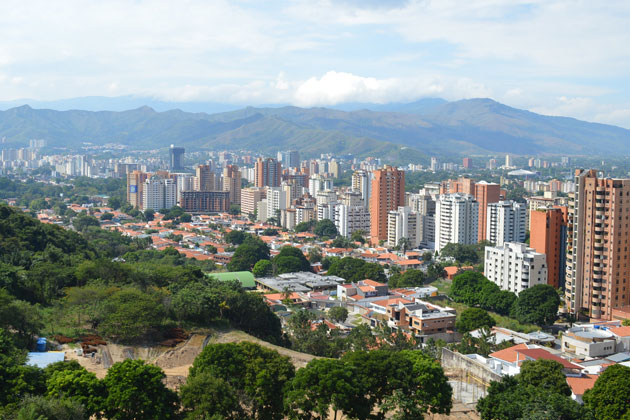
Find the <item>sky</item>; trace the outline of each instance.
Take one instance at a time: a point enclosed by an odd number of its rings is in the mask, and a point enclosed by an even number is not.
[[[409,102],[425,97],[440,97],[448,100],[487,97],[515,107],[549,115],[561,115],[630,128],[630,1],[532,0],[283,0],[216,0],[106,0],[2,0],[0,8],[0,101],[21,99],[52,100],[88,96],[136,96],[176,102],[201,101],[244,105],[289,104],[307,107],[356,102],[376,103]]]

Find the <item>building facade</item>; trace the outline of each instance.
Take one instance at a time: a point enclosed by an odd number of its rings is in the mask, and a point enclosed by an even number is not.
[[[547,283],[557,288],[564,288],[566,262],[565,258],[567,234],[567,207],[559,206],[560,207],[540,208],[530,212],[530,245],[535,251],[546,255],[548,274],[548,278]]]
[[[396,210],[405,204],[405,172],[390,166],[386,166],[385,168],[374,171],[373,175],[370,202],[370,218],[371,216],[370,230],[371,242],[374,244],[387,240],[387,233],[388,213],[393,210]]]
[[[184,191],[181,195],[181,206],[183,210],[193,213],[201,213],[226,212],[229,208],[229,193],[222,191]]]
[[[526,218],[527,208],[526,204],[513,201],[500,201],[500,202],[488,204],[487,211],[486,236],[486,240],[498,246],[502,245],[506,242],[524,242],[526,238],[526,228],[527,222]]]
[[[522,291],[535,285],[547,283],[547,268],[545,255],[540,253],[535,252],[532,248],[528,248],[526,244],[506,242],[501,246],[492,247],[488,246],[485,249],[484,275],[491,281],[499,286],[503,290],[510,291],[518,295]]]
[[[478,235],[479,206],[473,195],[455,193],[457,194],[450,194],[440,195],[436,204],[435,225],[435,250],[439,251],[449,243],[469,244],[473,244],[477,243]]]
[[[568,210],[565,291],[566,310],[575,315],[582,313],[596,319],[611,319],[613,308],[630,305],[630,274],[628,244],[630,237],[629,221],[630,215],[630,179],[621,179],[599,178],[595,170],[576,170],[575,178],[576,190],[570,196]]]
[[[241,172],[238,166],[234,165],[226,165],[223,171],[223,191],[228,191],[230,198],[230,204],[241,205]]]
[[[418,247],[421,241],[420,239],[421,221],[420,215],[416,212],[411,211],[410,207],[403,206],[394,211],[390,211],[388,215],[388,235],[387,244],[392,247],[400,245],[400,240],[404,238],[408,239],[410,248],[414,248]]]
[[[145,181],[143,188],[143,200],[141,208],[143,211],[150,209],[157,211],[164,209],[169,209],[177,205],[177,186],[175,181],[171,179],[165,179],[154,176]]]
[[[370,226],[370,215],[366,208],[360,205],[337,204],[334,208],[334,221],[340,235],[346,237],[350,237],[353,232],[361,230],[368,233]]]
[[[279,187],[281,184],[281,176],[282,168],[280,163],[276,159],[270,158],[262,159],[264,158],[258,158],[255,165],[255,187]]]

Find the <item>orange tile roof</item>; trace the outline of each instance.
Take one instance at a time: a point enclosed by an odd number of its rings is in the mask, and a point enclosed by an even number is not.
[[[410,259],[408,260],[403,260],[397,261],[397,264],[400,265],[420,265],[421,263],[422,262],[416,259]]]
[[[597,375],[588,375],[588,374],[581,377],[566,377],[567,381],[574,395],[583,395],[587,390],[592,388],[597,380],[599,376]]]
[[[360,282],[363,284],[376,287],[384,286],[387,284],[382,283],[369,279],[365,279]]]
[[[526,349],[518,349],[515,351],[535,360],[542,359],[552,360],[556,361],[561,364],[568,369],[582,369],[581,367],[570,362],[569,361],[547,351],[541,348],[530,348]]]
[[[383,307],[391,305],[396,305],[400,303],[406,304],[407,303],[413,303],[413,302],[407,299],[401,298],[387,298],[385,299],[371,302],[372,304]]]
[[[498,359],[511,363],[516,362],[518,356],[516,351],[519,350],[528,349],[527,345],[523,343],[524,344],[519,344],[490,354],[489,356]]]
[[[621,326],[623,327],[610,328],[609,331],[614,334],[620,337],[626,337],[630,336],[630,326]]]

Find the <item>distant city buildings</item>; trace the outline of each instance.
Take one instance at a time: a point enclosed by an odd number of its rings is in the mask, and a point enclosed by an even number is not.
[[[184,170],[184,162],[185,148],[181,147],[176,147],[172,144],[169,149],[169,169],[172,171],[179,171]]]

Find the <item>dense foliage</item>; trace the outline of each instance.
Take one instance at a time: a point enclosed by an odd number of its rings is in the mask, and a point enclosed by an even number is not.
[[[349,257],[344,257],[343,259],[335,258],[327,269],[327,274],[337,276],[343,278],[348,282],[357,282],[362,280],[369,279],[381,282],[388,282],[382,266],[376,263],[369,263],[361,259]]]
[[[522,291],[519,295],[511,310],[511,316],[522,323],[531,323],[539,325],[551,325],[558,319],[558,310],[560,303],[560,297],[557,291],[553,286],[545,284],[539,284]]]
[[[440,257],[451,257],[457,262],[463,264],[470,265],[483,264],[485,252],[485,247],[492,244],[487,241],[478,242],[480,243],[467,245],[455,243],[449,243],[445,246],[444,246],[440,252]]]
[[[496,321],[488,314],[488,312],[480,308],[467,308],[460,314],[456,322],[456,329],[463,333],[478,329],[484,327],[490,328],[496,325]]]
[[[515,376],[505,376],[500,382],[492,382],[486,397],[480,399],[477,405],[477,409],[483,420],[493,420],[512,419],[516,420],[537,419],[548,419],[581,420],[590,418],[588,410],[570,398],[571,393],[562,370],[562,365],[554,361],[541,359],[536,361],[525,361],[521,367],[521,373]]]
[[[630,368],[622,365],[617,364],[607,368],[600,376],[597,380],[593,388],[589,390],[584,394],[583,399],[586,407],[592,410],[595,420],[610,420],[617,419],[626,420],[630,419]]]
[[[503,315],[508,315],[513,305],[517,298],[514,293],[507,291],[503,291],[495,284],[484,277],[482,273],[471,271],[467,271],[454,277],[450,293],[450,297],[457,302],[460,302],[470,306],[477,306],[487,310],[491,310]]]

